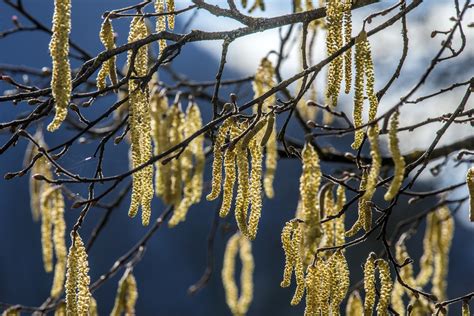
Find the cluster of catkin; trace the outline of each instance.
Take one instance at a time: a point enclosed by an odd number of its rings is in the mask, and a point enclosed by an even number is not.
[[[71,0],[55,0],[51,41],[49,45],[50,54],[52,58],[52,64],[53,68],[52,73],[51,86],[52,94],[55,101],[55,116],[52,122],[48,125],[47,129],[51,132],[57,130],[65,119],[67,115],[67,108],[70,100],[72,88],[71,71],[69,60],[69,35],[71,28]]]
[[[274,177],[277,166],[277,160],[278,156],[277,147],[277,140],[276,125],[273,112],[272,111],[268,119],[268,128],[271,128],[271,133],[266,141],[265,148],[266,153],[265,158],[265,169],[263,185],[265,193],[268,198],[273,198],[274,194],[273,185]],[[270,60],[266,58],[263,58],[255,74],[255,78],[253,84],[254,98],[260,97],[275,86],[275,78],[274,80],[275,73],[274,68]],[[276,96],[274,94],[265,99],[262,105],[261,110],[268,113],[276,101]],[[254,113],[258,113],[258,104],[254,108]]]
[[[112,57],[105,61],[103,63],[98,73],[96,81],[97,83],[97,88],[100,90],[105,89],[106,85],[106,78],[108,77],[113,85],[116,85],[118,81],[117,77],[116,64],[116,56],[112,56]],[[102,43],[107,51],[114,49],[116,47],[115,44],[114,32],[112,24],[110,19],[107,16],[102,24],[99,36]]]
[[[252,249],[251,242],[244,236],[241,233],[237,232],[228,241],[225,251],[223,266],[221,274],[226,296],[226,302],[234,316],[242,316],[246,314],[253,298],[253,281],[254,261],[252,253]],[[238,294],[238,288],[235,279],[235,260],[238,252],[239,254],[242,265],[240,279],[240,288],[241,286],[240,297]]]
[[[66,298],[66,307],[67,315],[87,315],[91,304],[91,294],[89,289],[90,279],[89,275],[88,258],[83,242],[78,232],[73,232],[71,236],[71,244],[67,259],[67,269],[65,286]]]
[[[351,39],[352,27],[351,6],[352,0],[326,0],[326,25],[327,31],[326,44],[328,57],[334,54],[345,45],[349,43]],[[343,53],[345,54],[340,54],[333,59],[329,65],[328,74],[326,96],[331,107],[336,107],[343,77],[345,78],[345,92],[349,93],[351,85],[352,75],[352,54],[350,49]]]
[[[161,32],[166,30],[166,24],[168,24],[168,28],[172,30],[174,29],[175,21],[175,14],[165,14],[167,13],[175,11],[175,4],[174,0],[155,0],[154,7],[155,5],[155,13],[159,14],[156,21],[156,31]],[[166,39],[159,39],[159,46],[161,53],[166,47]],[[164,7],[166,3],[166,8]]]
[[[46,157],[39,152],[34,144],[31,142],[27,149],[27,153],[25,158],[25,162],[30,163],[32,159],[36,159],[32,167],[32,175],[29,180],[30,192],[30,203],[34,220],[41,219],[41,231],[42,253],[45,272],[53,272],[53,251],[56,258],[53,283],[50,295],[55,298],[59,297],[62,292],[63,288],[66,270],[66,260],[67,252],[65,238],[66,225],[64,215],[64,200],[60,186],[55,186],[45,181],[41,181],[35,180],[35,175],[40,175],[48,179],[52,179],[51,167]],[[34,137],[37,143],[46,151],[47,148],[41,132],[37,132]]]
[[[114,304],[112,311],[110,315],[113,316],[119,316],[123,314],[128,316],[135,315],[135,306],[138,296],[137,288],[137,284],[134,276],[131,269],[127,269],[118,284],[118,286]]]
[[[431,291],[439,301],[446,299],[446,280],[448,269],[448,263],[449,253],[454,232],[454,222],[449,209],[444,205],[428,215],[423,242],[423,254],[420,261],[420,268],[418,274],[415,276],[411,265],[409,264],[403,266],[400,270],[400,275],[403,281],[413,288],[421,289],[431,282],[432,287]],[[417,296],[406,290],[398,281],[395,282],[392,294],[392,306],[395,311],[403,313],[405,309],[403,302],[403,295],[406,293],[411,299],[410,303],[413,315],[419,315],[428,314],[433,312],[434,306],[425,298]],[[396,245],[396,259],[401,264],[410,258],[402,237]]]
[[[204,149],[204,136],[200,135],[193,139],[180,154],[164,164],[160,162],[155,163],[156,170],[155,181],[156,193],[166,204],[173,205],[174,209],[173,215],[169,221],[169,226],[173,227],[185,220],[189,208],[200,201],[202,193],[205,158]],[[199,108],[194,100],[190,99],[185,115],[182,110],[181,105],[177,100],[169,107],[165,89],[159,92],[156,88],[152,93],[151,104],[151,121],[152,137],[154,144],[154,153],[157,155],[173,147],[192,135],[202,127],[202,120]]]
[[[213,175],[211,192],[206,196],[207,200],[215,200],[219,195],[221,190],[222,174],[222,163],[224,167],[225,178],[222,190],[223,194],[219,216],[226,217],[230,211],[233,200],[235,181],[238,185],[235,206],[235,216],[240,232],[251,240],[255,239],[262,210],[262,170],[263,148],[273,132],[273,122],[272,115],[270,114],[261,119],[258,115],[251,124],[246,121],[240,122],[233,116],[226,119],[218,130],[214,145]],[[224,143],[228,138],[228,144]],[[248,161],[250,151],[250,163]],[[250,214],[248,211],[250,206]]]
[[[147,162],[151,157],[150,113],[149,94],[148,87],[142,88],[140,79],[130,79],[128,83],[129,97],[129,122],[131,138],[131,154],[132,168],[136,168]],[[151,201],[154,195],[153,184],[153,166],[150,164],[133,173],[133,180],[131,202],[129,210],[129,216],[134,217],[138,212],[140,205],[142,209],[142,224],[145,226],[149,224],[151,213]],[[146,45],[139,48],[135,55],[129,50],[128,57],[128,64],[132,69],[132,77],[142,77],[147,74],[148,66],[148,48]],[[148,34],[147,27],[143,18],[139,17],[135,17],[131,22],[128,40],[129,43],[145,38]]]
[[[283,277],[281,284],[282,287],[290,287],[292,275],[294,270],[296,285],[296,289],[293,297],[291,301],[291,305],[297,305],[302,299],[306,289],[306,304],[305,315],[320,315],[339,314],[339,308],[346,295],[349,285],[349,269],[346,260],[342,251],[337,251],[327,258],[324,256],[313,256],[316,261],[306,266],[303,261],[303,234],[300,226],[303,224],[300,220],[293,220],[286,223],[281,236],[286,259]]]

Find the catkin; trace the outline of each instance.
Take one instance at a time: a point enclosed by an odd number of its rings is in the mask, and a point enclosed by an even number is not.
[[[372,160],[370,170],[367,178],[367,182],[363,199],[370,201],[375,192],[382,161],[379,147],[378,138],[379,132],[378,127],[379,126],[375,125],[368,128],[368,138],[370,142],[371,148],[370,156]]]
[[[372,315],[373,308],[375,304],[376,291],[375,284],[375,270],[376,266],[375,263],[376,257],[374,253],[370,253],[365,263],[364,268],[364,289],[365,293],[364,308],[364,315]]]
[[[379,301],[377,305],[377,315],[385,316],[389,316],[388,309],[390,302],[392,287],[392,282],[390,274],[390,268],[388,262],[382,259],[377,259],[376,264],[379,272],[381,288],[380,289],[380,294]]]
[[[120,316],[123,312],[128,316],[135,315],[135,305],[138,297],[137,286],[136,281],[134,276],[130,270],[126,270],[123,276],[120,280],[118,286],[113,309],[112,308],[111,316]]]
[[[221,207],[219,213],[220,216],[223,217],[227,216],[230,210],[231,205],[234,192],[234,187],[236,180],[236,155],[237,151],[235,146],[227,148],[224,154],[224,170],[225,176],[223,188],[223,195]],[[229,132],[230,136],[230,143],[237,138],[239,134],[239,128],[235,119],[232,121],[232,125]]]
[[[343,21],[344,23],[344,45],[346,45],[351,41],[352,33],[352,12],[351,10],[352,0],[345,0],[344,3]],[[348,49],[344,54],[344,68],[345,88],[345,92],[347,95],[350,91],[352,79],[352,49]]]
[[[305,316],[311,316],[316,315],[319,308],[318,301],[318,283],[320,280],[319,274],[321,273],[317,266],[310,265],[307,269],[306,278],[305,280],[306,284],[306,305],[304,313]]]
[[[339,315],[340,305],[345,298],[346,297],[350,282],[349,269],[347,261],[342,251],[336,251],[329,260],[332,269],[332,273],[331,304],[330,302],[331,310],[333,315]]]
[[[273,183],[277,165],[278,152],[277,149],[277,141],[276,124],[273,111],[268,116],[266,130],[261,140],[261,145],[265,147],[265,170],[263,184],[265,195],[269,198],[273,198],[274,194]],[[258,98],[275,86],[275,71],[273,65],[267,58],[263,58],[255,74],[255,78],[253,84],[254,98]],[[273,104],[275,104],[276,100],[275,93],[264,100],[261,111],[268,112]],[[258,111],[258,106],[255,106],[253,110],[256,114]]]
[[[250,210],[248,228],[248,233],[247,237],[253,240],[255,239],[261,214],[262,208],[262,167],[263,151],[260,145],[261,139],[260,137],[254,137],[250,144],[249,143],[251,158],[250,185],[249,189],[251,209]]]
[[[241,316],[245,315],[253,298],[253,278],[254,262],[251,250],[251,242],[238,232],[229,239],[226,247],[222,271],[222,279],[226,295],[226,302],[234,316]],[[235,270],[235,259],[238,251],[239,253],[242,264],[241,275],[241,293],[239,298],[238,296],[238,289],[234,278]]]
[[[424,237],[423,242],[423,254],[420,260],[420,267],[418,275],[416,277],[415,282],[418,286],[422,287],[426,285],[429,281],[432,275],[433,271],[433,266],[434,250],[433,245],[435,245],[438,237],[437,235],[437,228],[436,228],[438,224],[435,218],[435,212],[428,214],[426,221],[426,225]]]
[[[71,237],[72,241],[67,260],[66,289],[66,307],[68,315],[86,315],[88,314],[91,297],[89,289],[90,278],[88,274],[89,270],[86,250],[79,234],[77,233]]]
[[[175,4],[174,0],[166,0],[167,13],[176,11],[175,10]],[[169,29],[173,30],[175,25],[175,17],[174,13],[168,15],[168,25]]]
[[[392,114],[390,121],[389,136],[389,147],[392,158],[394,162],[394,177],[384,197],[385,200],[388,201],[392,200],[398,192],[402,184],[404,178],[405,170],[405,161],[403,156],[401,155],[399,147],[399,142],[397,134],[399,113],[398,110]]]
[[[106,78],[108,75],[113,85],[117,84],[116,60],[116,56],[112,56],[112,57],[105,61],[103,63],[97,77],[97,87],[100,91],[106,87]],[[115,48],[114,32],[112,24],[109,18],[106,18],[102,24],[100,32],[100,39],[107,51],[111,50]]]
[[[363,304],[360,295],[358,291],[353,291],[350,295],[347,302],[346,309],[345,311],[347,316],[362,316],[364,311]]]
[[[137,79],[129,79],[129,121],[131,137],[132,168],[135,168],[147,162],[151,157],[151,137],[150,108],[147,87],[144,92],[140,87],[141,81]],[[130,217],[135,217],[141,205],[142,211],[142,224],[145,226],[149,224],[151,213],[151,201],[154,195],[153,182],[153,166],[149,165],[133,174],[131,203],[128,213]],[[148,65],[148,48],[146,45],[139,48],[134,60],[134,76],[141,77],[147,75]],[[148,31],[144,19],[136,16],[131,22],[130,31],[128,39],[128,43],[144,38],[148,35]],[[128,52],[128,65],[132,64],[132,53]]]
[[[223,153],[221,148],[224,144],[227,134],[233,123],[234,118],[230,117],[223,122],[218,131],[214,143],[214,150],[213,148],[214,158],[212,168],[212,181],[211,192],[205,198],[209,201],[216,199],[219,195],[221,190],[222,174],[222,169]]]
[[[344,234],[348,237],[355,235],[359,230],[363,229],[367,232],[371,229],[371,225],[372,217],[371,210],[363,196],[359,198],[358,205],[358,219],[348,231]],[[363,171],[359,189],[362,191],[366,189],[367,180],[368,174],[366,171]]]
[[[51,41],[50,40],[49,49],[52,60],[52,67],[53,65],[51,84],[52,95],[55,101],[55,115],[53,121],[47,126],[47,130],[52,132],[58,129],[67,116],[67,108],[70,101],[72,88],[71,69],[68,57],[69,51],[69,35],[71,28],[71,0],[55,0]]]
[[[97,303],[94,297],[91,296],[90,300],[89,315],[90,316],[98,316]]]
[[[63,197],[60,188],[54,188],[52,206],[53,206],[52,213],[53,233],[52,237],[56,259],[53,283],[50,295],[55,298],[59,297],[63,289],[66,271],[67,251],[65,238],[66,226],[64,215],[64,208],[65,206]]]
[[[434,244],[431,246],[435,248],[434,259],[434,265],[432,283],[432,293],[440,300],[446,300],[446,281],[449,265],[449,253],[454,233],[454,222],[450,210],[446,205],[437,209],[435,213],[435,221],[437,221],[435,237]]]
[[[158,15],[156,21],[156,32],[161,32],[166,30],[166,15]],[[165,12],[165,0],[155,0],[155,5],[154,3],[156,13],[161,14]],[[160,39],[159,42],[159,46],[160,52],[164,52],[163,51],[166,47],[166,40],[164,39]]]
[[[20,308],[16,306],[12,306],[6,309],[2,312],[2,316],[20,316]]]
[[[236,221],[240,231],[247,236],[248,231],[247,222],[247,211],[249,206],[250,200],[250,196],[249,189],[250,191],[249,171],[248,152],[248,148],[238,143],[237,148],[238,151],[236,155],[238,172],[238,186],[235,207],[235,215]]]
[[[466,300],[465,299],[462,303],[462,316],[471,316],[469,302]]]
[[[285,265],[283,281],[281,283],[281,287],[288,287],[291,282],[291,274],[294,269],[296,281],[296,289],[293,297],[291,301],[291,305],[297,305],[301,300],[304,294],[305,286],[305,280],[303,264],[301,256],[301,249],[302,233],[297,221],[291,221],[286,224],[282,232],[282,241],[285,254]]]
[[[339,0],[326,0],[326,13],[327,35],[326,39],[327,55],[330,56],[339,50],[343,45],[343,19],[344,3]],[[326,96],[330,103],[330,106],[336,107],[342,80],[343,66],[343,56],[339,55],[333,59],[329,65]]]
[[[468,171],[466,177],[466,181],[468,188],[470,198],[469,203],[469,218],[471,222],[474,222],[474,167],[471,167]]]
[[[310,143],[306,143],[301,154],[302,155],[303,163],[302,173],[300,179],[300,185],[299,189],[300,193],[302,210],[301,209],[301,214],[304,224],[303,240],[305,252],[305,257],[304,261],[306,265],[311,261],[316,250],[321,236],[320,213],[320,207],[316,192],[318,192],[321,180],[321,171],[319,163],[319,158],[315,149]]]
[[[354,127],[358,128],[355,132],[354,141],[351,146],[353,149],[357,149],[361,146],[364,136],[364,132],[362,128],[360,128],[363,124],[362,115],[364,103],[364,93],[365,75],[364,73],[365,69],[364,56],[365,56],[364,52],[365,46],[364,42],[367,35],[363,30],[356,38],[355,51],[355,76],[354,91],[355,89],[354,98],[353,113]]]

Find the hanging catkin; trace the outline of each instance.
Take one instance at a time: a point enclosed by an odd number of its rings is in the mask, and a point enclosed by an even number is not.
[[[254,262],[252,252],[251,242],[238,232],[229,239],[226,247],[221,275],[226,295],[226,302],[231,311],[234,316],[242,316],[246,314],[253,297],[253,280]],[[238,253],[239,253],[242,266],[240,280],[241,292],[239,298],[237,285],[235,279],[235,259]]]
[[[142,82],[138,79],[129,79],[129,121],[131,137],[131,144],[132,168],[135,168],[147,162],[151,157],[151,137],[150,110],[148,94],[148,89],[142,90],[140,86]],[[151,213],[151,201],[154,195],[153,186],[153,166],[149,165],[134,173],[133,172],[132,194],[129,212],[129,217],[134,217],[138,212],[140,205],[142,209],[142,224],[145,226],[149,224]],[[148,49],[146,45],[139,48],[135,56],[133,76],[141,77],[147,75],[148,65]],[[130,31],[128,39],[128,43],[144,38],[149,34],[143,18],[139,17],[135,17],[131,22]],[[129,51],[128,58],[128,64],[132,65],[132,59],[133,54]]]
[[[306,266],[313,258],[319,243],[321,235],[320,214],[320,207],[316,192],[318,192],[321,180],[321,172],[318,155],[315,149],[310,143],[306,143],[301,154],[303,163],[302,173],[300,179],[300,184],[299,188],[302,208],[301,213],[302,219],[304,222],[303,237],[304,249],[305,253],[304,260]]]
[[[123,313],[127,316],[135,315],[135,305],[138,297],[137,286],[135,278],[131,270],[127,269],[122,277],[119,282],[115,299],[114,306],[110,315],[113,316],[119,316]]]
[[[71,28],[71,0],[55,0],[51,41],[50,40],[49,49],[52,60],[52,66],[53,66],[51,83],[52,95],[55,101],[55,116],[52,122],[48,125],[47,130],[52,132],[58,129],[67,116],[67,108],[70,101],[72,88],[71,71],[68,54],[69,54],[69,35]]]
[[[87,315],[89,310],[91,295],[89,289],[90,278],[88,274],[89,271],[87,254],[81,238],[77,232],[76,234],[71,236],[72,242],[67,259],[67,270],[65,287],[66,291],[66,309],[68,315]]]
[[[330,56],[337,52],[343,45],[343,14],[345,7],[343,1],[337,0],[326,0],[326,16],[327,34],[326,41],[327,55]],[[343,56],[339,55],[333,59],[329,65],[326,96],[330,103],[330,106],[336,107],[344,70],[343,69]]]
[[[404,178],[405,170],[405,161],[403,156],[401,155],[399,147],[399,142],[397,134],[399,113],[398,110],[392,114],[390,121],[389,136],[389,147],[392,158],[394,162],[394,172],[393,179],[384,197],[385,200],[388,201],[392,200],[398,192],[402,184]]]
[[[109,76],[110,80],[114,86],[118,82],[117,78],[116,65],[116,55],[107,60],[103,62],[103,63],[97,77],[97,87],[100,91],[106,87],[106,77]],[[100,39],[106,50],[109,51],[115,48],[114,32],[112,24],[109,18],[106,18],[102,24],[100,32]]]

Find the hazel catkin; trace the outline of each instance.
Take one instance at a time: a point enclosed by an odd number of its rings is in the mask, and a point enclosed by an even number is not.
[[[52,60],[52,67],[53,65],[51,84],[52,95],[55,102],[55,115],[53,121],[47,126],[47,130],[52,132],[58,129],[67,116],[67,108],[69,104],[72,90],[71,69],[68,56],[69,52],[69,35],[71,28],[71,0],[55,0],[51,41],[50,40],[49,49]]]

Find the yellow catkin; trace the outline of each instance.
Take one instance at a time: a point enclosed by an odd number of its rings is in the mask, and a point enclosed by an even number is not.
[[[255,239],[257,233],[258,225],[261,216],[262,206],[262,167],[263,151],[260,145],[261,137],[254,137],[250,144],[249,143],[251,158],[250,186],[250,200],[251,208],[249,217],[248,230],[248,236],[251,240]]]
[[[340,306],[342,302],[345,298],[349,287],[350,281],[349,269],[347,261],[342,251],[338,251],[333,254],[329,260],[332,262],[332,274],[331,303],[330,302],[332,315],[339,315]]]
[[[219,195],[221,190],[222,174],[222,168],[223,156],[222,147],[224,144],[227,134],[229,130],[232,125],[234,118],[230,117],[223,122],[218,131],[214,143],[214,150],[213,148],[214,158],[212,168],[212,181],[211,192],[205,198],[209,201],[216,199]]]
[[[111,316],[120,316],[123,312],[126,315],[135,315],[135,305],[138,297],[137,286],[136,281],[134,276],[130,270],[126,270],[123,276],[120,280],[118,286],[113,309],[112,308]]]
[[[446,294],[447,276],[449,265],[449,253],[454,233],[454,222],[450,210],[446,205],[437,209],[435,215],[435,220],[438,222],[436,226],[436,238],[432,247],[435,247],[434,260],[434,265],[432,283],[432,293],[440,300],[446,300]]]
[[[389,147],[392,158],[394,162],[394,177],[384,197],[385,200],[388,201],[392,200],[398,192],[402,184],[404,178],[405,170],[405,162],[404,158],[401,154],[399,147],[399,142],[397,134],[399,113],[398,111],[392,114],[390,121],[389,136]]]
[[[345,242],[345,214],[342,214],[341,216],[335,219],[334,218],[335,240],[335,245],[338,246],[343,245]],[[341,185],[339,185],[337,189],[337,201],[335,207],[334,214],[336,214],[340,212],[343,208],[346,202],[345,188]]]
[[[113,85],[117,84],[116,60],[116,56],[114,56],[104,62],[100,70],[97,77],[97,87],[100,91],[106,87],[106,78],[108,75]],[[100,32],[100,39],[107,51],[111,50],[115,48],[114,32],[112,24],[110,19],[106,18],[102,24]]]
[[[156,32],[161,32],[166,30],[166,15],[161,15],[157,17],[156,22]],[[156,13],[160,14],[165,12],[165,0],[155,0],[155,5],[154,3]],[[160,39],[159,42],[159,46],[160,52],[164,52],[163,51],[166,47],[166,40],[164,39]]]
[[[71,28],[71,0],[55,0],[51,41],[50,40],[49,49],[52,60],[52,66],[53,66],[51,83],[52,95],[55,101],[55,116],[52,122],[47,126],[47,130],[52,132],[58,129],[67,116],[67,108],[70,101],[72,88],[71,69],[68,57],[69,51],[69,35]]]
[[[370,253],[364,265],[364,289],[365,293],[364,308],[364,315],[372,315],[373,308],[375,304],[376,291],[375,284],[375,267],[376,269],[375,263],[376,257],[374,253]]]
[[[348,299],[345,311],[345,315],[348,316],[362,316],[364,312],[363,303],[361,299],[360,295],[358,291],[353,291],[350,295]]]
[[[273,184],[275,173],[277,166],[278,153],[277,148],[277,142],[276,123],[274,119],[273,114],[269,114],[267,121],[267,130],[269,135],[264,137],[262,140],[262,146],[265,146],[265,170],[263,184],[265,195],[269,198],[273,198],[274,194]],[[253,84],[254,98],[258,98],[275,86],[275,71],[273,65],[267,58],[263,58],[255,74],[255,78]],[[275,104],[276,98],[274,94],[267,98],[266,98],[262,105],[262,111],[267,112],[269,111],[271,106]],[[258,113],[258,106],[254,106],[254,113]],[[264,135],[268,135],[266,131]]]
[[[363,229],[367,231],[371,229],[371,210],[367,203],[367,199],[366,201],[362,196],[358,202],[358,218],[351,228],[346,232],[346,237],[350,237],[356,234],[359,230]],[[366,186],[368,174],[366,171],[363,171],[359,189],[362,191],[366,189]]]
[[[237,144],[237,151],[238,151],[236,155],[238,172],[238,186],[235,207],[235,216],[237,224],[239,229],[243,234],[248,235],[247,218],[247,211],[249,206],[250,200],[250,195],[249,191],[250,189],[249,172],[248,151],[248,147],[241,144]]]
[[[375,92],[375,78],[374,67],[371,52],[370,44],[366,35],[364,42],[365,47],[364,50],[365,55],[364,60],[365,65],[364,66],[365,73],[366,79],[366,91],[367,97],[369,101],[369,112],[368,119],[369,117],[369,122],[374,120],[376,116],[377,112],[378,104],[378,99]]]
[[[236,180],[236,156],[237,150],[235,146],[226,148],[224,155],[224,171],[225,175],[223,189],[223,195],[221,207],[219,213],[220,216],[223,217],[227,216],[230,210],[231,205],[234,193],[234,187]],[[238,137],[239,133],[239,128],[237,124],[236,120],[232,120],[232,125],[229,132],[230,136],[230,142],[234,141]]]
[[[316,266],[310,265],[307,270],[305,282],[306,282],[306,305],[304,315],[309,316],[317,315],[317,312],[319,308],[318,303],[318,286],[319,278],[318,274],[320,274]]]
[[[165,90],[159,91],[156,86],[151,93],[150,104],[151,126],[151,134],[154,146],[154,155],[160,154],[169,148],[168,130],[169,120],[167,115],[168,105],[168,101]],[[160,162],[155,162],[155,192],[157,196],[162,197],[165,203],[169,203],[169,201],[164,198],[167,194],[164,192],[169,189],[166,185],[166,179],[170,177],[169,172],[169,164],[164,165]]]
[[[404,287],[397,281],[395,281],[392,289],[390,302],[392,309],[398,313],[399,315],[403,315],[405,312],[405,307],[403,299],[404,291]]]
[[[437,232],[437,228],[436,227],[438,224],[435,218],[435,213],[431,213],[427,215],[427,220],[423,242],[423,254],[420,260],[420,267],[419,272],[415,280],[416,284],[421,287],[425,286],[429,281],[432,275],[433,271],[433,267],[434,251],[433,246],[438,236],[436,236]]]
[[[151,137],[150,108],[147,87],[144,92],[140,87],[141,81],[137,79],[129,79],[129,121],[131,137],[132,167],[135,168],[151,159]],[[131,205],[129,209],[129,217],[135,217],[141,205],[142,210],[142,224],[145,226],[149,224],[151,213],[151,201],[154,195],[153,182],[153,166],[149,165],[133,174]],[[135,59],[133,76],[141,77],[147,75],[148,65],[148,47],[145,45],[138,49]],[[131,22],[130,31],[128,39],[128,43],[144,38],[148,35],[148,31],[144,19],[136,16]],[[128,64],[131,64],[132,52],[128,53]]]
[[[332,286],[334,279],[333,272],[332,274],[333,266],[333,262],[328,261],[324,262],[321,262],[321,266],[322,272],[320,284],[319,289],[319,303],[320,311],[321,315],[328,316],[330,315],[330,299]]]
[[[67,259],[66,290],[66,304],[67,314],[78,315],[87,315],[89,310],[91,295],[89,290],[90,278],[88,274],[89,271],[87,255],[84,245],[81,238],[77,232],[72,238],[72,242]]]
[[[364,103],[364,96],[365,74],[365,64],[364,60],[365,56],[365,41],[367,34],[363,31],[356,37],[355,54],[355,76],[354,91],[355,89],[354,98],[353,113],[354,127],[358,128],[355,132],[354,141],[351,145],[353,149],[357,149],[361,146],[364,136],[364,131],[360,128],[363,124],[362,115]]]
[[[245,315],[253,298],[253,278],[254,262],[251,250],[251,242],[239,233],[235,233],[228,241],[225,252],[222,273],[222,279],[226,295],[226,302],[234,316],[241,316]],[[235,280],[235,259],[237,255],[237,252],[239,252],[242,264],[241,275],[241,293],[239,298],[238,296],[238,289]]]
[[[301,300],[304,294],[305,287],[305,283],[304,268],[302,259],[300,255],[300,250],[302,238],[302,233],[299,225],[296,225],[294,229],[292,241],[292,247],[294,250],[295,255],[294,268],[295,275],[296,281],[296,289],[293,297],[291,301],[291,305],[297,305]]]
[[[325,214],[320,215],[331,216],[335,214],[335,205],[333,193],[332,191],[333,185],[332,183],[329,183],[323,187],[320,192],[320,195],[322,195],[322,201],[320,197],[320,206]],[[323,230],[323,239],[321,243],[321,247],[331,247],[335,245],[335,220],[326,221],[326,222],[322,224]]]
[[[326,17],[327,31],[326,44],[328,57],[332,55],[343,46],[343,19],[344,3],[339,0],[326,0]],[[343,56],[340,55],[331,61],[328,72],[328,79],[326,95],[332,107],[336,106],[341,85],[343,69]]]
[[[368,174],[366,187],[363,199],[370,201],[375,192],[382,161],[379,145],[378,139],[379,135],[379,130],[377,124],[368,128],[368,138],[371,146],[371,150],[370,154],[372,159],[369,174]]]
[[[471,222],[474,222],[474,167],[471,167],[468,171],[466,175],[466,181],[468,188],[470,198],[469,205],[469,218]]]
[[[169,112],[170,122],[168,134],[169,139],[171,147],[176,145],[182,142],[184,134],[185,122],[185,116],[182,110],[180,102],[176,102],[170,107]],[[179,159],[173,159],[169,161],[170,167],[171,178],[166,180],[170,188],[170,203],[174,205],[178,205],[182,198],[182,169],[181,158]]]
[[[42,219],[41,228],[41,235],[42,251],[44,268],[46,272],[51,272],[53,268],[53,243],[51,238],[52,234],[53,224],[54,201],[53,196],[56,189],[55,187],[51,187],[42,193],[41,198],[41,215]]]
[[[286,287],[290,286],[291,282],[291,278],[295,261],[298,254],[293,247],[292,239],[292,235],[294,230],[295,225],[298,225],[293,221],[286,222],[281,234],[281,239],[282,245],[285,255],[285,264],[284,268],[283,279],[279,286]]]
[[[205,164],[204,141],[204,135],[202,134],[196,137],[190,144],[191,150],[193,153],[195,163],[193,176],[191,181],[193,190],[192,193],[192,199],[193,203],[198,203],[201,199],[203,188],[203,176]],[[202,128],[202,119],[200,110],[197,104],[193,100],[193,102],[188,113],[189,120],[192,121],[193,127],[193,131],[195,132]]]
[[[166,6],[167,12],[174,12],[175,10],[175,1],[173,0],[166,0]],[[169,29],[173,30],[175,25],[175,16],[174,14],[170,14],[169,16],[168,14],[168,25]]]
[[[53,232],[52,236],[56,260],[53,282],[50,295],[55,298],[59,297],[62,292],[65,278],[66,271],[67,251],[65,238],[66,226],[64,215],[64,208],[65,206],[63,196],[60,188],[56,188],[54,192],[54,207],[52,212]]]
[[[463,301],[462,304],[462,316],[471,316],[469,302],[467,301]]]
[[[352,1],[350,0],[344,0],[344,11],[343,15],[344,29],[344,45],[346,45],[351,41],[352,33],[352,13],[351,9]],[[344,68],[345,88],[345,92],[347,95],[350,91],[352,78],[352,49],[348,49],[344,54]]]
[[[321,180],[321,171],[319,163],[319,158],[315,149],[310,143],[306,143],[302,152],[303,165],[299,188],[302,208],[301,213],[302,219],[304,223],[303,241],[306,254],[305,255],[304,261],[306,265],[312,260],[318,246],[321,235],[320,214],[320,210],[319,203],[316,192],[318,192]]]
[[[392,287],[392,281],[391,279],[389,263],[382,259],[377,259],[376,264],[379,272],[380,280],[380,294],[379,301],[377,305],[377,315],[385,316],[389,315],[388,309],[390,302]]]

